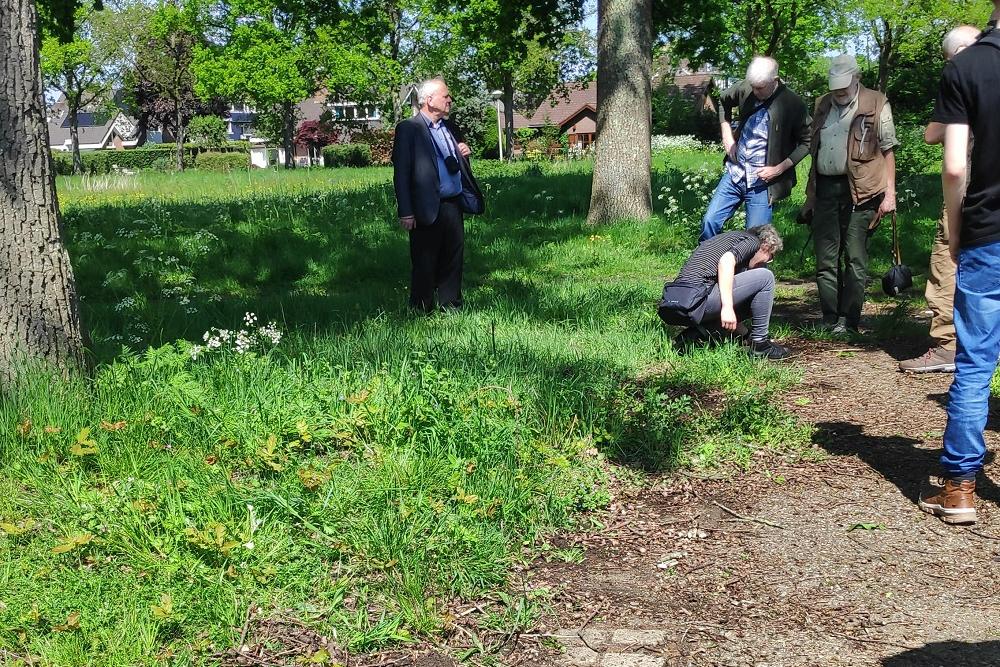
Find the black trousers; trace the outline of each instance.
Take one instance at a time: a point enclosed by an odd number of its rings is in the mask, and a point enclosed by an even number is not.
[[[435,307],[435,289],[441,307],[459,308],[462,304],[462,282],[464,258],[464,217],[459,198],[441,200],[438,217],[432,225],[417,227],[410,230],[411,282],[410,306],[430,312]]]

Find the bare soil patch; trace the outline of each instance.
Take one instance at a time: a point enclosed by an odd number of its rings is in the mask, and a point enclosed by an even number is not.
[[[664,477],[632,496],[619,496],[603,519],[605,529],[565,538],[586,549],[583,564],[539,563],[528,573],[530,584],[556,590],[554,605],[538,630],[520,639],[504,665],[756,665],[761,666],[918,665],[1000,665],[1000,587],[994,575],[1000,559],[1000,470],[990,459],[979,484],[979,523],[972,529],[948,526],[919,511],[915,503],[921,485],[940,453],[950,375],[901,375],[896,360],[921,351],[915,342],[885,345],[793,340],[804,380],[785,397],[787,409],[814,426],[815,460],[786,461],[762,455],[751,472],[723,479],[696,479],[681,475]],[[622,629],[650,631],[645,641],[624,645]],[[1000,439],[992,418],[986,437],[992,451]]]

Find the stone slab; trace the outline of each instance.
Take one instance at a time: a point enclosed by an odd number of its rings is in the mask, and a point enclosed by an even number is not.
[[[581,633],[589,646],[599,650],[611,640],[611,632],[606,630],[594,629],[586,629]],[[555,634],[554,638],[559,641],[562,645],[567,646],[578,645],[585,646],[584,642],[580,639],[576,629],[558,629]]]
[[[603,659],[600,664],[600,667],[665,667],[666,663],[666,659],[662,657],[645,654],[621,653],[609,653],[604,655]]]
[[[561,661],[567,667],[598,667],[601,654],[589,649],[581,643],[580,645],[566,646]]]
[[[654,646],[664,642],[667,636],[665,631],[657,630],[643,630],[619,629],[614,631],[611,642],[617,645],[631,645]]]

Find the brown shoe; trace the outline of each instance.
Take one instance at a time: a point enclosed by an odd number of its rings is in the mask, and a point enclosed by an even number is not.
[[[925,354],[915,358],[899,362],[899,370],[904,372],[919,373],[944,372],[950,373],[955,371],[955,352],[951,350],[946,350],[940,347],[934,347],[927,351]]]
[[[918,501],[918,505],[922,511],[938,516],[944,523],[954,524],[971,524],[976,522],[977,518],[974,500],[975,488],[975,480],[966,480],[958,481],[947,478],[930,477],[930,489],[922,493]]]

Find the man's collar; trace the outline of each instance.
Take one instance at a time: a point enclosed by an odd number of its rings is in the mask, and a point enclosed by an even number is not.
[[[443,119],[435,121],[427,114],[422,110],[420,110],[419,113],[421,115],[428,127],[436,129],[441,126],[441,123],[443,123]]]

